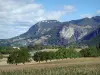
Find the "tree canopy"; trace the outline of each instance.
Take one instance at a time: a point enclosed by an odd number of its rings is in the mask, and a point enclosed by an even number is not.
[[[21,63],[25,64],[25,62],[29,62],[30,56],[30,55],[27,50],[22,49],[22,50],[15,51],[11,54],[10,54],[8,58],[7,63],[11,64],[15,64],[18,65],[16,64]]]

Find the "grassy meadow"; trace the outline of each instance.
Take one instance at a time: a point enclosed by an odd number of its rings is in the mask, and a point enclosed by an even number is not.
[[[0,75],[100,75],[100,58],[78,58],[76,59],[69,59],[59,60],[53,61],[46,63],[42,63],[38,64],[40,63],[28,65],[27,64],[25,65],[20,65],[16,66],[16,65],[0,66]]]

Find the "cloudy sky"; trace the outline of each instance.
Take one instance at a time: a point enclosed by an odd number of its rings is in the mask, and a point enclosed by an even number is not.
[[[25,32],[34,24],[39,21],[44,20],[50,20],[50,19],[62,21],[67,21],[71,20],[78,19],[85,17],[87,17],[91,18],[93,16],[100,15],[100,0],[0,0],[0,39],[5,39],[13,37],[21,34]]]

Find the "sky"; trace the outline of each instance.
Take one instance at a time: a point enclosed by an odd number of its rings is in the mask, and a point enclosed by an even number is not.
[[[79,19],[87,17],[91,18],[91,17],[100,15],[100,0],[0,0],[0,39],[6,39],[14,37],[19,35],[27,31],[31,26],[40,21],[45,20],[58,20],[62,22],[67,21]]]

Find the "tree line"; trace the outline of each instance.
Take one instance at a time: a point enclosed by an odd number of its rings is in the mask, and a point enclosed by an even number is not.
[[[51,60],[56,59],[63,59],[67,58],[65,59],[70,58],[74,58],[87,57],[99,57],[100,55],[100,46],[99,48],[97,47],[89,47],[91,48],[87,48],[80,50],[82,51],[77,52],[74,48],[65,49],[67,48],[61,48],[57,51],[55,52],[49,51],[51,52],[36,52],[33,57],[33,60],[37,62],[44,61],[48,62],[46,61],[50,60],[51,62]]]
[[[77,52],[73,49],[60,48],[58,51],[54,52],[53,51],[47,52],[43,51],[45,52],[36,52],[33,57],[32,57],[34,61],[38,62],[42,61],[46,61],[46,63],[49,59],[50,61],[54,59],[58,59],[71,58],[75,58],[80,57],[80,56],[79,52]]]
[[[92,47],[83,49],[82,50],[78,52],[73,48],[69,48],[67,49],[63,47],[59,48],[58,51],[54,52],[55,51],[48,51],[50,52],[45,51],[41,51],[37,52],[32,56],[30,54],[28,50],[28,48],[22,48],[19,50],[17,50],[11,53],[8,58],[7,63],[11,64],[15,64],[18,65],[16,64],[21,63],[25,64],[25,62],[29,62],[30,61],[30,57],[31,58],[35,61],[40,63],[42,61],[46,61],[46,63],[49,59],[51,61],[55,59],[60,59],[64,60],[62,59],[73,58],[88,57],[96,57],[100,56],[100,46],[96,47]]]

